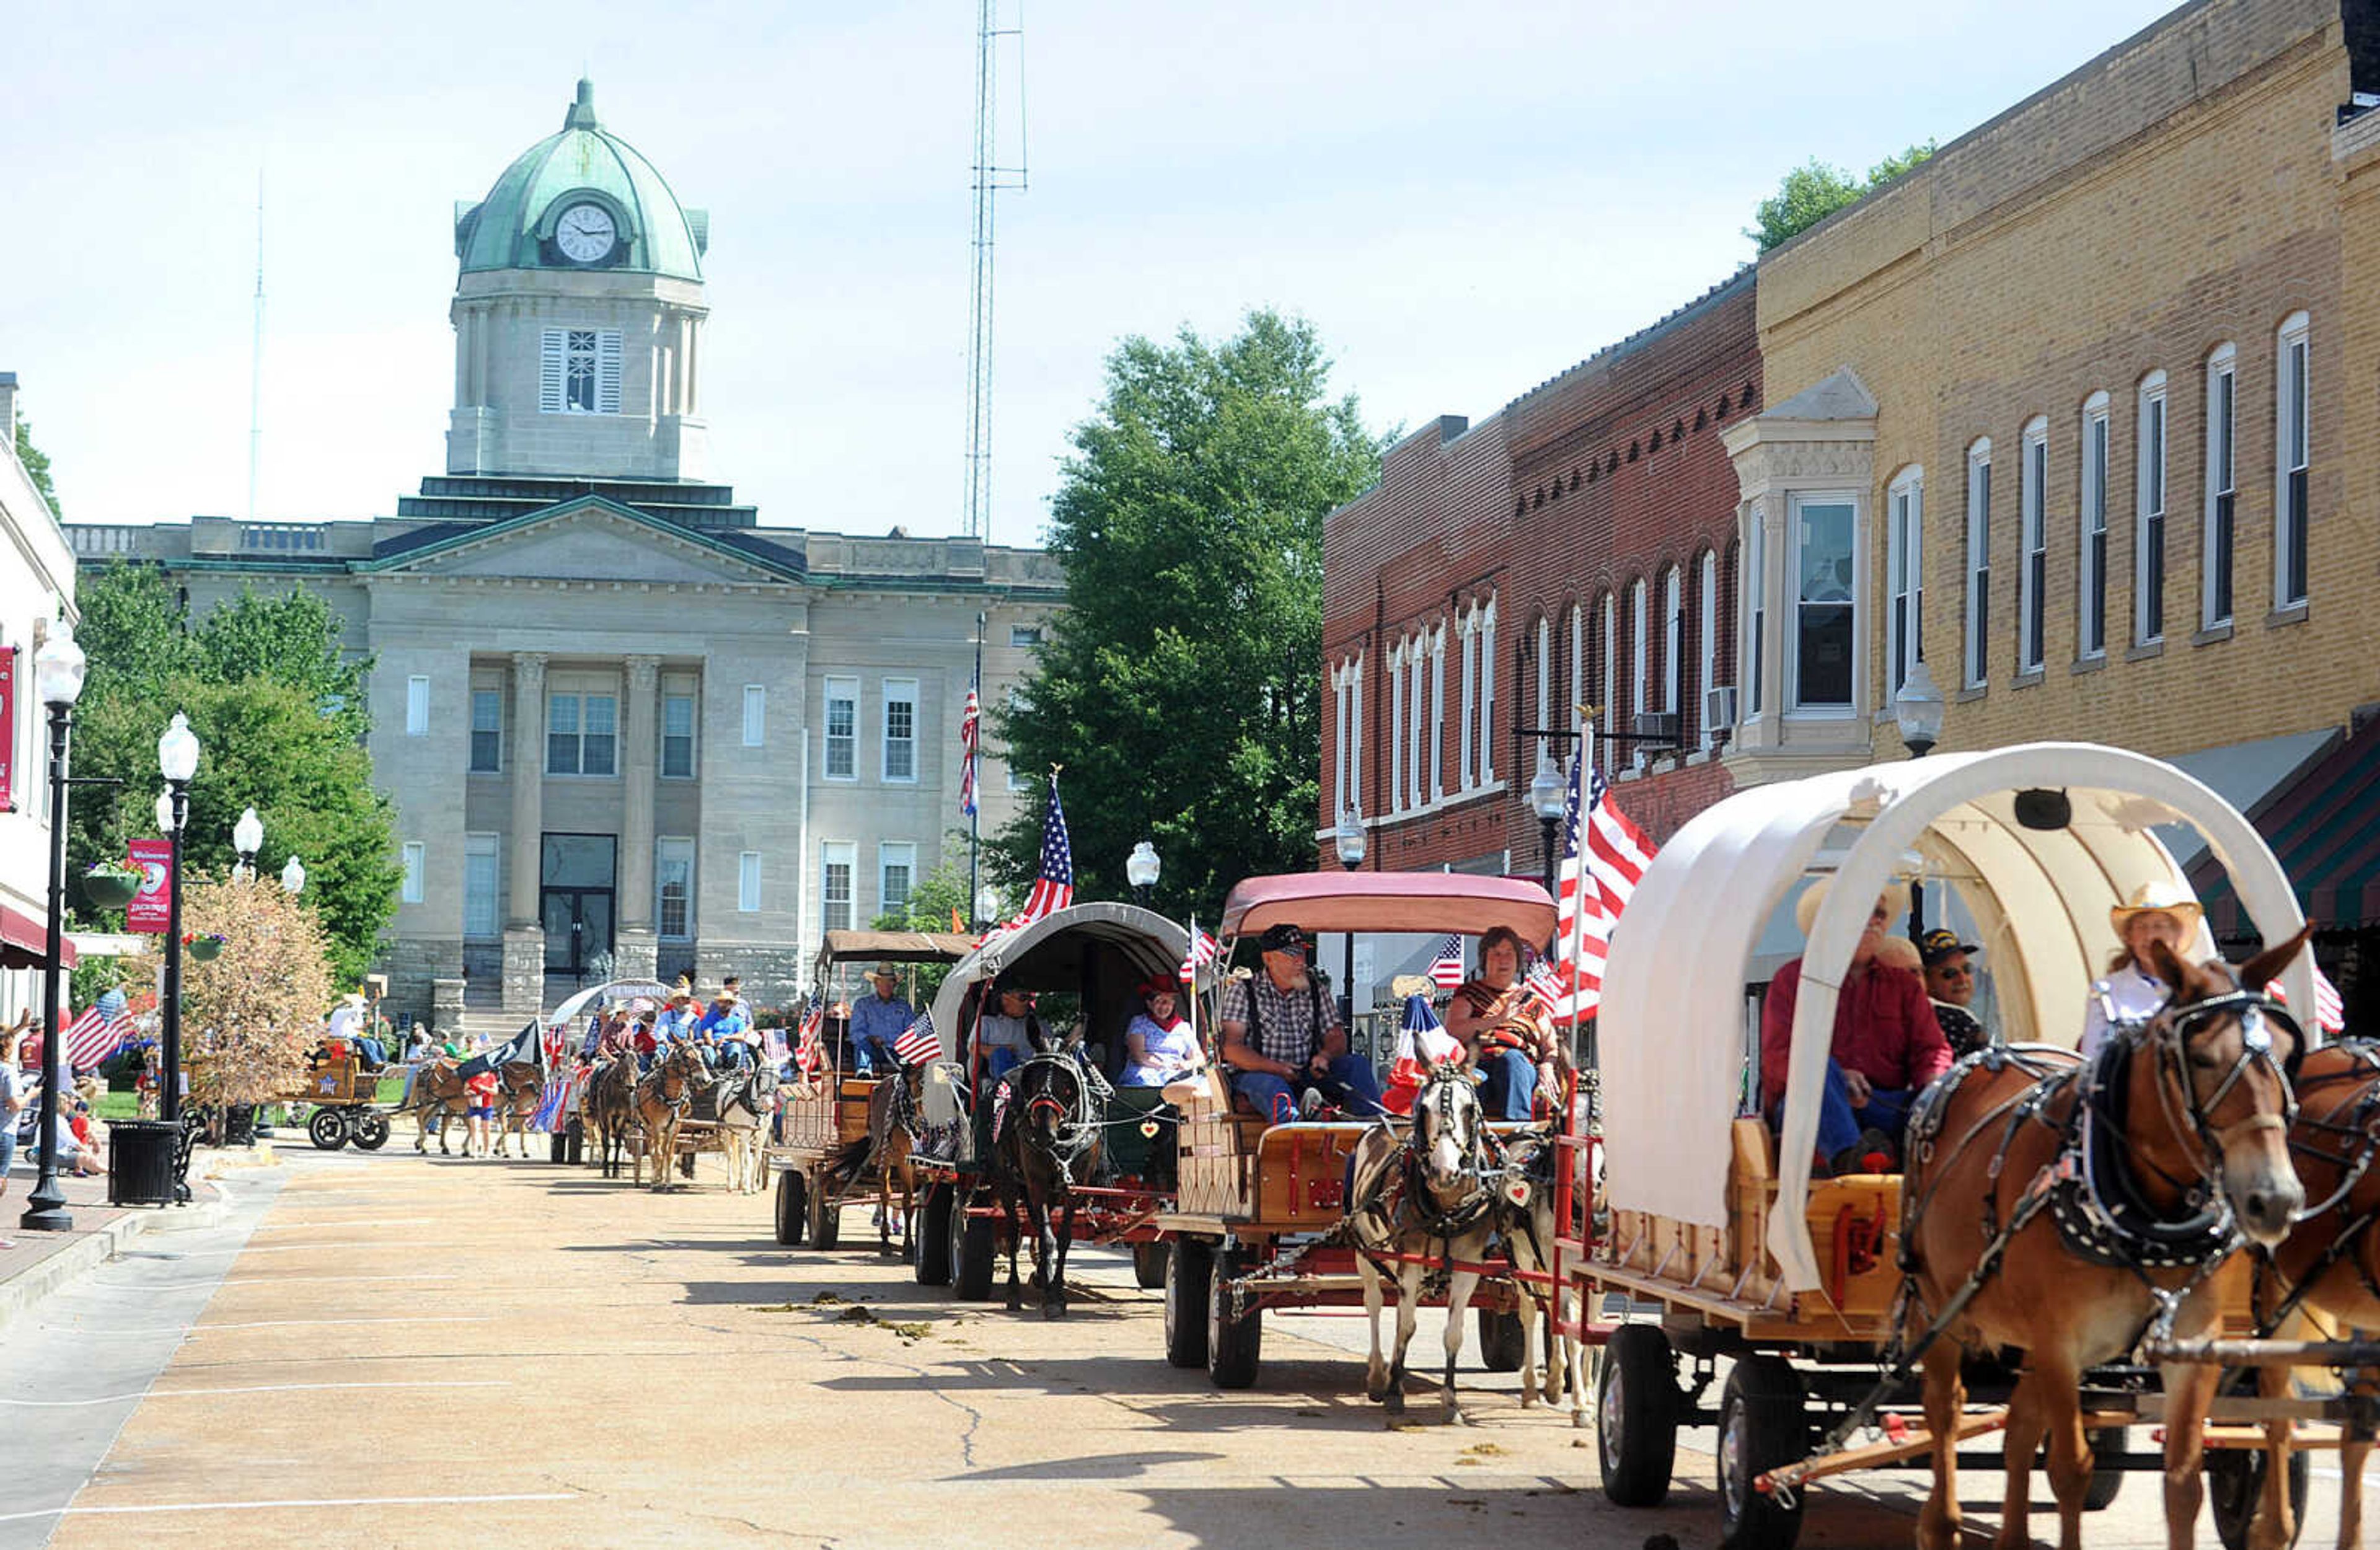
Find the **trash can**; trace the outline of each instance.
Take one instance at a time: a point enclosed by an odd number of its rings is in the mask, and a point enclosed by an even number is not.
[[[111,1205],[173,1205],[176,1197],[174,1174],[179,1122],[155,1120],[123,1119],[109,1125],[109,1198]]]

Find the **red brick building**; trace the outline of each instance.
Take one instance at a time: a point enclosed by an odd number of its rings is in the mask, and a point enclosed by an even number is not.
[[[1526,793],[1541,750],[1564,758],[1574,729],[1581,702],[1603,708],[1597,729],[1638,738],[1602,745],[1598,757],[1624,809],[1658,841],[1731,788],[1704,733],[1706,694],[1734,684],[1737,479],[1719,433],[1761,406],[1754,272],[1749,267],[1685,308],[1524,395],[1481,424],[1442,416],[1389,451],[1378,485],[1330,515],[1325,527],[1323,633],[1327,700],[1317,830],[1320,865],[1335,865],[1330,831],[1347,807],[1361,814],[1368,837],[1367,866],[1541,875],[1545,854]]]

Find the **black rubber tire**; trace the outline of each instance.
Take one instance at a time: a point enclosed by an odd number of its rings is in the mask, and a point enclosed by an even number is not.
[[[2095,1512],[2106,1509],[2115,1501],[2124,1481],[2124,1471],[2110,1469],[2096,1469],[2089,1477],[2082,1501],[2082,1510]],[[2123,1452],[2127,1445],[2125,1427],[2093,1429],[2086,1434],[2086,1441],[2095,1455]]]
[[[550,1135],[550,1160],[556,1165],[565,1164],[567,1160],[568,1138],[565,1132],[555,1132]]]
[[[1167,1276],[1168,1245],[1162,1239],[1131,1244],[1136,1285],[1143,1290],[1158,1290],[1165,1287]]]
[[[991,1297],[998,1244],[994,1222],[990,1217],[963,1215],[954,1200],[952,1231],[958,1259],[953,1268],[953,1282],[959,1300],[983,1302]]]
[[[1213,1245],[1199,1240],[1184,1238],[1174,1241],[1166,1262],[1163,1331],[1168,1362],[1176,1368],[1196,1369],[1205,1365],[1207,1353],[1207,1307],[1212,1271]]]
[[[787,1169],[779,1173],[775,1202],[775,1237],[779,1244],[790,1247],[800,1247],[807,1239],[807,1190],[805,1176],[798,1169]]]
[[[2225,1550],[2246,1550],[2265,1481],[2267,1461],[2262,1449],[2216,1448],[2205,1449],[2204,1470],[2208,1502],[2218,1538]],[[2293,1449],[2289,1455],[2287,1481],[2295,1530],[2302,1532],[2311,1484],[2311,1457],[2303,1449]]]
[[[574,1167],[583,1162],[586,1135],[586,1128],[580,1119],[573,1118],[566,1126],[567,1145],[565,1161]]]
[[[1622,1324],[1613,1330],[1606,1345],[1598,1377],[1596,1423],[1604,1492],[1614,1505],[1632,1508],[1659,1506],[1668,1496],[1674,1469],[1680,1403],[1673,1350],[1662,1331],[1648,1324]]]
[[[927,1185],[908,1236],[915,1281],[920,1286],[940,1287],[949,1285],[953,1272],[951,1225],[952,1186],[936,1183]]]
[[[378,1111],[361,1111],[354,1116],[349,1126],[349,1140],[354,1146],[362,1151],[376,1152],[385,1146],[392,1133],[388,1115]]]
[[[347,1124],[343,1113],[333,1108],[317,1108],[309,1120],[307,1128],[310,1140],[316,1148],[328,1152],[334,1152],[343,1148],[348,1141]]]
[[[1231,1282],[1246,1275],[1253,1262],[1246,1250],[1228,1249],[1217,1255],[1208,1286],[1206,1359],[1210,1378],[1217,1388],[1233,1390],[1253,1387],[1260,1368],[1262,1325],[1261,1309],[1251,1305],[1235,1315],[1231,1313]]]
[[[1500,1373],[1518,1373],[1523,1363],[1526,1333],[1518,1311],[1500,1311],[1482,1306],[1475,1311],[1481,1362],[1487,1371]]]
[[[1802,1496],[1795,1493],[1789,1507],[1753,1487],[1759,1474],[1806,1457],[1810,1442],[1804,1387],[1787,1361],[1774,1356],[1750,1356],[1737,1361],[1722,1391],[1717,1447],[1722,1550],[1792,1550],[1803,1523]]]
[[[821,1252],[831,1251],[838,1247],[841,1212],[832,1192],[817,1180],[809,1180],[808,1183],[808,1236],[811,1247]]]

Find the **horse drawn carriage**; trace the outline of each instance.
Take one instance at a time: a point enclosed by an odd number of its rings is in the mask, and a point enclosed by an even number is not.
[[[387,1072],[369,1065],[352,1045],[340,1041],[342,1047],[319,1051],[257,1102],[259,1108],[285,1104],[294,1114],[306,1110],[305,1130],[312,1145],[323,1151],[336,1151],[351,1144],[361,1151],[377,1151],[386,1144],[391,1133],[391,1117],[399,1107],[378,1101],[378,1085]],[[200,1051],[189,1058],[184,1066],[194,1096],[209,1092],[206,1070],[211,1056]]]
[[[2213,791],[2159,760],[2095,745],[2043,744],[1894,763],[1746,789],[1696,816],[1655,855],[1611,940],[1598,1031],[1602,1135],[1572,1137],[1565,1185],[1594,1188],[1592,1230],[1566,1226],[1556,1247],[1583,1312],[1619,1293],[1631,1312],[1615,1328],[1571,1327],[1605,1344],[1596,1395],[1604,1490],[1620,1505],[1654,1506],[1668,1495],[1680,1426],[1714,1425],[1725,1544],[1791,1546],[1808,1483],[1844,1471],[1938,1459],[1921,1544],[1955,1534],[1957,1445],[2006,1429],[2010,1532],[2022,1540],[2025,1471],[2045,1432],[2063,1515],[2106,1504],[2125,1469],[2159,1469],[2155,1457],[2121,1451],[2127,1424],[2161,1425],[2168,1469],[2194,1481],[2204,1394],[2198,1378],[2119,1365],[2150,1326],[2246,1328],[2245,1268],[2232,1221],[2267,1241],[2295,1197],[2294,1179],[2260,1202],[2248,1186],[2289,1164],[2280,1144],[2289,1097],[2279,1066],[2295,1034],[2262,990],[2274,968],[2291,1005],[2312,1008],[2315,985],[2290,884],[2253,827]],[[1812,1177],[1837,1007],[1880,895],[1913,880],[1933,922],[1947,902],[1977,932],[1996,988],[1998,1037],[1931,1087],[1910,1126],[1909,1172]],[[2109,913],[2147,884],[2189,894],[2168,838],[2192,831],[2221,863],[2270,951],[2228,981],[2178,963],[2171,1001],[2150,1023],[2124,1024],[2087,1068],[2072,1054],[2095,983],[2119,945]],[[1760,1104],[1761,946],[1777,942],[1794,894],[1827,878],[1802,954],[1779,1135]],[[2240,1544],[2262,1467],[2233,1419],[2275,1411],[2218,1398],[2204,1464],[2224,1543]],[[2095,1261],[2060,1241],[2109,1221]],[[2197,963],[2215,952],[2194,916],[2180,957]],[[1998,1350],[2022,1347],[2027,1360],[2012,1388]],[[1911,1376],[1922,1356],[1930,1392],[1922,1409]],[[2181,1179],[2160,1205],[2153,1169]]]

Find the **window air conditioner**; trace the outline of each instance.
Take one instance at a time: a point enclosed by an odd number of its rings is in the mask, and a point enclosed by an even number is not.
[[[1732,729],[1738,722],[1737,692],[1735,685],[1713,685],[1705,691],[1704,727],[1713,733],[1723,733]]]

